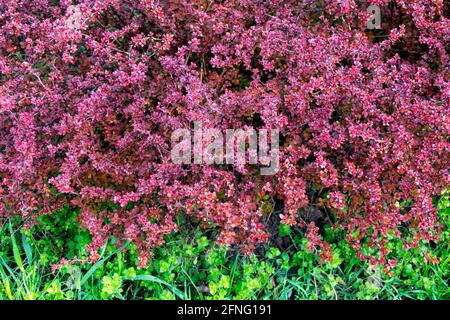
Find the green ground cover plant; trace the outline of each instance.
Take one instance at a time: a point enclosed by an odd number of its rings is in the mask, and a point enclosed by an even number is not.
[[[67,207],[51,215],[41,217],[34,227],[26,231],[17,220],[11,219],[2,226],[0,240],[0,299],[450,299],[450,290],[448,285],[450,278],[450,200],[448,193],[436,199],[440,220],[444,225],[441,241],[406,250],[401,240],[392,238],[388,245],[392,250],[391,257],[399,262],[388,274],[358,259],[346,241],[342,230],[324,226],[324,236],[331,244],[333,251],[332,261],[322,263],[316,255],[307,250],[307,242],[300,230],[279,224],[278,235],[289,243],[288,248],[279,248],[270,243],[263,246],[254,255],[244,255],[232,247],[219,246],[212,241],[214,231],[206,232],[189,226],[188,221],[182,221],[185,228],[167,237],[166,243],[154,251],[149,268],[137,269],[136,251],[134,245],[126,242],[119,250],[111,240],[102,250],[101,257],[95,264],[82,263],[89,253],[84,246],[90,242],[90,236],[87,231],[78,227],[77,219],[78,211]],[[71,258],[73,262],[64,264],[57,269],[51,267],[59,264],[62,258]]]

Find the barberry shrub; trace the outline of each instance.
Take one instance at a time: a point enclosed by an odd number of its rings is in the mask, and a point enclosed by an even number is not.
[[[417,246],[422,241],[437,241],[440,230],[432,198],[450,185],[449,165],[450,97],[448,61],[449,9],[443,0],[370,1],[381,8],[382,28],[367,30],[368,3],[354,0],[241,0],[219,1],[193,0],[0,0],[0,219],[19,214],[27,224],[32,224],[37,217],[67,205],[79,208],[82,226],[90,230],[92,240],[88,247],[93,261],[98,258],[97,250],[111,237],[133,242],[139,251],[142,267],[147,263],[153,247],[163,242],[165,235],[177,230],[176,216],[183,215],[202,227],[215,227],[219,243],[240,245],[247,252],[269,239],[265,223],[269,214],[279,214],[283,224],[305,227],[311,249],[320,251],[324,259],[330,258],[330,246],[321,238],[319,225],[307,220],[303,212],[313,209],[330,214],[333,223],[347,231],[349,241],[360,257],[390,266],[388,238],[408,235],[407,246]],[[280,171],[272,176],[260,176],[257,164],[238,167],[227,165],[174,164],[170,158],[172,131],[182,128],[191,128],[194,122],[219,129],[252,127],[280,130]]]

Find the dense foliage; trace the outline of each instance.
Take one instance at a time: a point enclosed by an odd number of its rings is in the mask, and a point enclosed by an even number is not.
[[[309,219],[307,212],[316,212],[347,231],[347,240],[360,257],[391,267],[396,263],[388,259],[387,237],[409,234],[405,247],[417,247],[421,241],[438,240],[440,229],[432,198],[450,184],[448,135],[450,131],[448,53],[449,28],[448,9],[442,0],[371,1],[383,11],[382,30],[365,30],[367,18],[366,4],[352,0],[293,1],[234,0],[230,1],[80,0],[0,0],[0,217],[18,215],[31,226],[39,215],[47,214],[68,204],[79,208],[82,225],[90,231],[93,239],[88,246],[92,262],[99,258],[99,250],[111,236],[136,244],[142,267],[146,264],[152,247],[163,242],[164,236],[177,229],[176,216],[183,214],[202,227],[217,227],[219,244],[240,244],[248,252],[269,238],[265,223],[270,215],[280,215],[283,224],[306,227],[310,250],[318,249],[325,260],[333,259],[330,246],[323,240],[317,219]],[[191,127],[194,121],[201,121],[204,127],[227,128],[273,128],[281,130],[280,171],[276,176],[261,176],[253,164],[237,168],[225,165],[181,165],[170,162],[170,136],[175,129]]]
[[[423,244],[417,248],[406,250],[402,241],[390,236],[388,245],[392,255],[400,262],[387,274],[356,257],[355,252],[348,243],[342,230],[325,227],[324,237],[333,249],[333,258],[329,262],[321,263],[316,255],[307,250],[307,241],[299,228],[282,226],[276,233],[290,246],[281,250],[272,244],[264,247],[264,252],[249,256],[216,244],[211,236],[205,235],[205,231],[187,227],[186,221],[179,221],[180,231],[167,237],[165,243],[153,250],[152,262],[148,268],[137,269],[137,253],[133,244],[127,244],[118,250],[112,240],[102,248],[100,261],[92,265],[83,262],[89,254],[85,247],[90,237],[86,229],[80,229],[77,220],[78,212],[67,207],[50,215],[40,216],[36,224],[29,230],[20,229],[21,223],[17,216],[0,228],[0,300],[5,299],[450,299],[450,199],[448,195],[438,198],[439,219],[444,225],[441,242],[437,244]],[[68,255],[74,259],[52,273],[49,267]]]
[[[67,207],[50,215],[40,216],[36,224],[29,230],[20,229],[21,223],[19,217],[15,217],[0,228],[0,300],[5,299],[450,299],[450,199],[448,195],[438,198],[439,220],[445,224],[440,244],[423,244],[417,248],[406,250],[402,241],[390,236],[388,245],[392,256],[399,261],[389,275],[357,258],[342,230],[325,227],[324,237],[333,249],[333,258],[329,262],[321,263],[316,255],[307,250],[307,241],[299,228],[282,226],[276,233],[291,245],[281,251],[278,247],[264,246],[265,252],[249,256],[216,244],[211,236],[198,228],[190,229],[184,221],[179,221],[180,230],[166,237],[166,242],[153,250],[152,262],[148,268],[137,269],[137,253],[133,244],[125,245],[128,250],[118,250],[112,241],[102,248],[100,260],[96,264],[79,263],[89,255],[84,245],[89,242],[89,233],[84,229],[80,229],[77,220],[77,212]],[[78,257],[57,270],[51,271],[49,267],[67,256]]]

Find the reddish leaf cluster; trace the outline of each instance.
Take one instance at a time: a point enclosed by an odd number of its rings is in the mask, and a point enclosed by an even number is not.
[[[163,236],[177,229],[174,217],[182,213],[202,226],[218,228],[220,243],[241,244],[248,250],[269,238],[264,223],[270,207],[269,199],[283,204],[282,221],[291,224],[309,225],[311,245],[325,246],[316,228],[303,219],[302,210],[312,204],[335,211],[336,223],[348,231],[349,241],[363,259],[361,241],[368,241],[370,247],[379,249],[375,261],[386,264],[388,234],[400,235],[400,228],[410,229],[414,236],[408,246],[435,239],[440,231],[431,197],[450,185],[449,165],[450,97],[448,61],[449,9],[442,0],[373,0],[371,4],[380,6],[383,20],[382,30],[365,30],[368,4],[354,0],[237,0],[223,1],[189,0],[59,0],[0,0],[0,218],[18,213],[27,222],[67,204],[81,208],[81,221],[94,237],[89,247],[95,261],[97,249],[113,236],[135,242],[145,266],[150,248],[163,242]],[[214,128],[242,128],[246,126],[280,130],[280,172],[274,176],[261,176],[253,164],[239,169],[224,165],[181,165],[170,162],[170,136],[175,129],[191,127],[195,120]],[[410,207],[398,207],[397,202],[412,199]]]

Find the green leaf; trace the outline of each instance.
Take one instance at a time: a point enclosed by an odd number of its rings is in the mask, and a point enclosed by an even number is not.
[[[33,260],[32,249],[28,240],[28,237],[24,234],[22,234],[22,243],[27,259],[29,265],[32,261]]]
[[[281,237],[285,237],[290,235],[291,233],[291,227],[288,225],[284,224],[280,224],[279,227],[279,234]]]
[[[13,248],[13,253],[14,259],[17,265],[22,273],[25,274],[25,270],[21,256],[19,248],[17,245],[16,241],[12,227],[11,220],[9,223],[9,228],[12,246]]]

